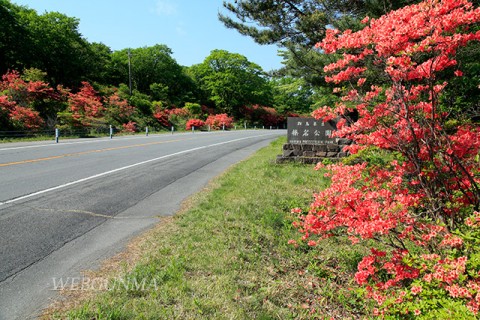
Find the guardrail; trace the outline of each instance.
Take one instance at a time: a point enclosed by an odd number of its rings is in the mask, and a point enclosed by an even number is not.
[[[115,127],[109,126],[110,127],[105,127],[93,129],[78,129],[80,130],[62,129],[57,128],[46,130],[12,131],[0,131],[0,141],[5,140],[13,141],[19,139],[26,139],[33,138],[31,139],[39,138],[37,139],[45,138],[45,140],[54,139],[57,143],[62,138],[84,138],[107,137],[113,138],[116,135],[120,135],[129,134],[116,129]],[[239,130],[243,129],[246,130],[251,129],[255,130],[260,129],[280,129],[279,127],[251,126],[244,125],[239,127],[235,126],[229,130]],[[143,132],[147,137],[150,134],[166,133],[166,130],[157,130],[146,127]],[[210,125],[209,127],[202,130],[193,127],[191,131],[193,134],[197,131],[211,131]],[[172,126],[168,132],[174,134],[177,130]],[[228,130],[223,125],[220,130],[224,131]],[[137,135],[143,133],[137,132]]]
[[[61,138],[84,138],[107,137],[113,138],[114,135],[118,135],[122,133],[121,131],[111,126],[110,127],[93,129],[81,129],[77,130],[61,129],[58,128],[46,130],[39,130],[19,131],[21,130],[13,131],[0,131],[0,140],[9,140],[26,139],[45,138],[46,140],[53,139],[57,142]],[[163,132],[166,131],[161,131],[153,130],[147,127],[144,133],[146,135]]]

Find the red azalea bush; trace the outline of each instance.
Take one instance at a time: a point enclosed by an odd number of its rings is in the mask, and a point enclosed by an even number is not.
[[[23,129],[32,130],[40,129],[44,125],[44,121],[40,116],[38,111],[33,110],[29,108],[19,106],[15,106],[10,112],[9,116],[15,128],[19,128]]]
[[[15,129],[22,129],[33,130],[41,128],[44,124],[44,120],[40,117],[40,113],[33,108],[35,101],[56,101],[60,99],[59,94],[54,91],[47,83],[40,81],[35,81],[27,82],[22,79],[17,71],[12,71],[2,76],[2,80],[0,83],[0,116],[4,117],[3,122]]]
[[[4,95],[8,96],[11,100],[16,102],[20,106],[26,107],[38,100],[59,100],[60,98],[58,93],[46,83],[42,81],[30,81],[28,82],[22,79],[18,71],[11,71],[2,76],[2,80],[0,83],[0,92]]]
[[[41,128],[44,124],[44,122],[37,111],[24,107],[20,106],[14,101],[10,101],[9,96],[0,96],[0,119],[7,123],[11,126],[16,129],[24,129],[33,130]]]
[[[205,124],[206,123],[202,120],[198,119],[189,119],[186,124],[186,130],[192,130],[192,126],[193,127],[197,130],[201,129]]]
[[[271,126],[278,126],[286,120],[283,115],[278,114],[277,110],[271,107],[263,106],[257,104],[250,106],[242,106],[242,113],[244,113],[247,120],[254,123],[268,127]]]
[[[209,115],[205,122],[206,125],[210,126],[210,128],[214,130],[218,130],[223,129],[223,125],[227,129],[232,128],[233,124],[233,117],[230,117],[226,114],[219,114],[215,115]]]
[[[163,127],[170,127],[171,124],[169,120],[169,115],[168,110],[157,109],[153,116]]]
[[[169,110],[169,115],[181,117],[185,117],[189,116],[189,111],[187,109],[181,108],[174,108]]]
[[[215,109],[204,105],[201,105],[201,108],[202,114],[213,115],[215,113]]]
[[[138,131],[136,122],[130,121],[128,123],[122,124],[123,128],[122,132],[127,132],[134,133]]]
[[[98,94],[91,85],[87,82],[82,82],[82,86],[78,93],[69,93],[69,107],[72,114],[73,119],[78,123],[83,126],[87,127],[91,127],[99,123],[99,119],[101,119],[104,115],[105,109]]]
[[[126,123],[136,111],[136,108],[130,105],[129,105],[128,101],[120,97],[116,91],[113,94],[106,98],[106,112],[108,115],[110,121],[121,123]]]
[[[397,159],[385,165],[370,163],[317,165],[331,180],[331,185],[315,195],[309,211],[295,224],[303,234],[302,240],[313,246],[323,238],[344,233],[355,243],[373,239],[383,243],[383,249],[375,248],[359,263],[355,280],[363,288],[365,296],[376,304],[374,315],[391,315],[404,318],[426,315],[435,318],[473,317],[478,313],[480,302],[480,174],[479,166],[480,131],[477,125],[457,122],[447,124],[449,113],[440,103],[443,90],[449,84],[439,76],[461,76],[462,72],[457,70],[456,51],[470,42],[480,40],[480,31],[470,32],[468,26],[480,22],[480,10],[465,0],[429,0],[418,4],[405,7],[376,19],[365,19],[366,27],[359,32],[328,30],[325,38],[318,46],[326,53],[342,54],[338,61],[325,67],[326,81],[340,84],[347,81],[353,89],[343,93],[342,102],[333,107],[324,107],[314,111],[314,117],[326,120],[340,118],[335,136],[349,139],[356,142],[347,148],[353,155],[363,149],[375,147],[393,155]],[[382,82],[365,87],[366,81],[373,82],[377,79],[368,79],[367,65],[383,71]],[[347,116],[355,109],[359,120],[354,122]]]
[[[261,120],[264,126],[268,127],[273,126],[277,126],[286,120],[284,116],[279,114],[278,114],[277,110],[271,107],[263,107],[263,113],[260,117]]]

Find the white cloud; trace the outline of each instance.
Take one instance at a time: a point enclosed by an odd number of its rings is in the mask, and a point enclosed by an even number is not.
[[[156,4],[155,13],[162,16],[168,16],[176,14],[177,10],[177,6],[171,2],[170,1],[158,0]]]

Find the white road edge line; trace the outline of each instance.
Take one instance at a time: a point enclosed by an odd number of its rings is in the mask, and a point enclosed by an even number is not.
[[[265,134],[247,137],[232,140],[199,147],[178,152],[147,160],[130,165],[122,167],[101,173],[57,186],[39,191],[26,195],[11,199],[6,201],[0,202],[0,206],[13,203],[32,197],[43,194],[87,181],[131,168],[152,162],[176,156],[182,154],[217,146],[230,143],[253,138],[265,136],[274,135],[274,132],[269,134]]]

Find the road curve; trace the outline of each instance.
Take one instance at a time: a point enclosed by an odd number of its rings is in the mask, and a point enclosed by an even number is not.
[[[70,140],[59,143],[21,143],[0,145],[0,319],[31,319],[57,294],[53,289],[55,282],[79,277],[80,271],[98,266],[100,261],[120,251],[129,239],[158,222],[158,217],[173,214],[185,198],[201,189],[208,181],[231,165],[246,157],[278,136],[285,135],[285,131],[241,130],[237,131],[187,134],[118,137],[111,139]]]

